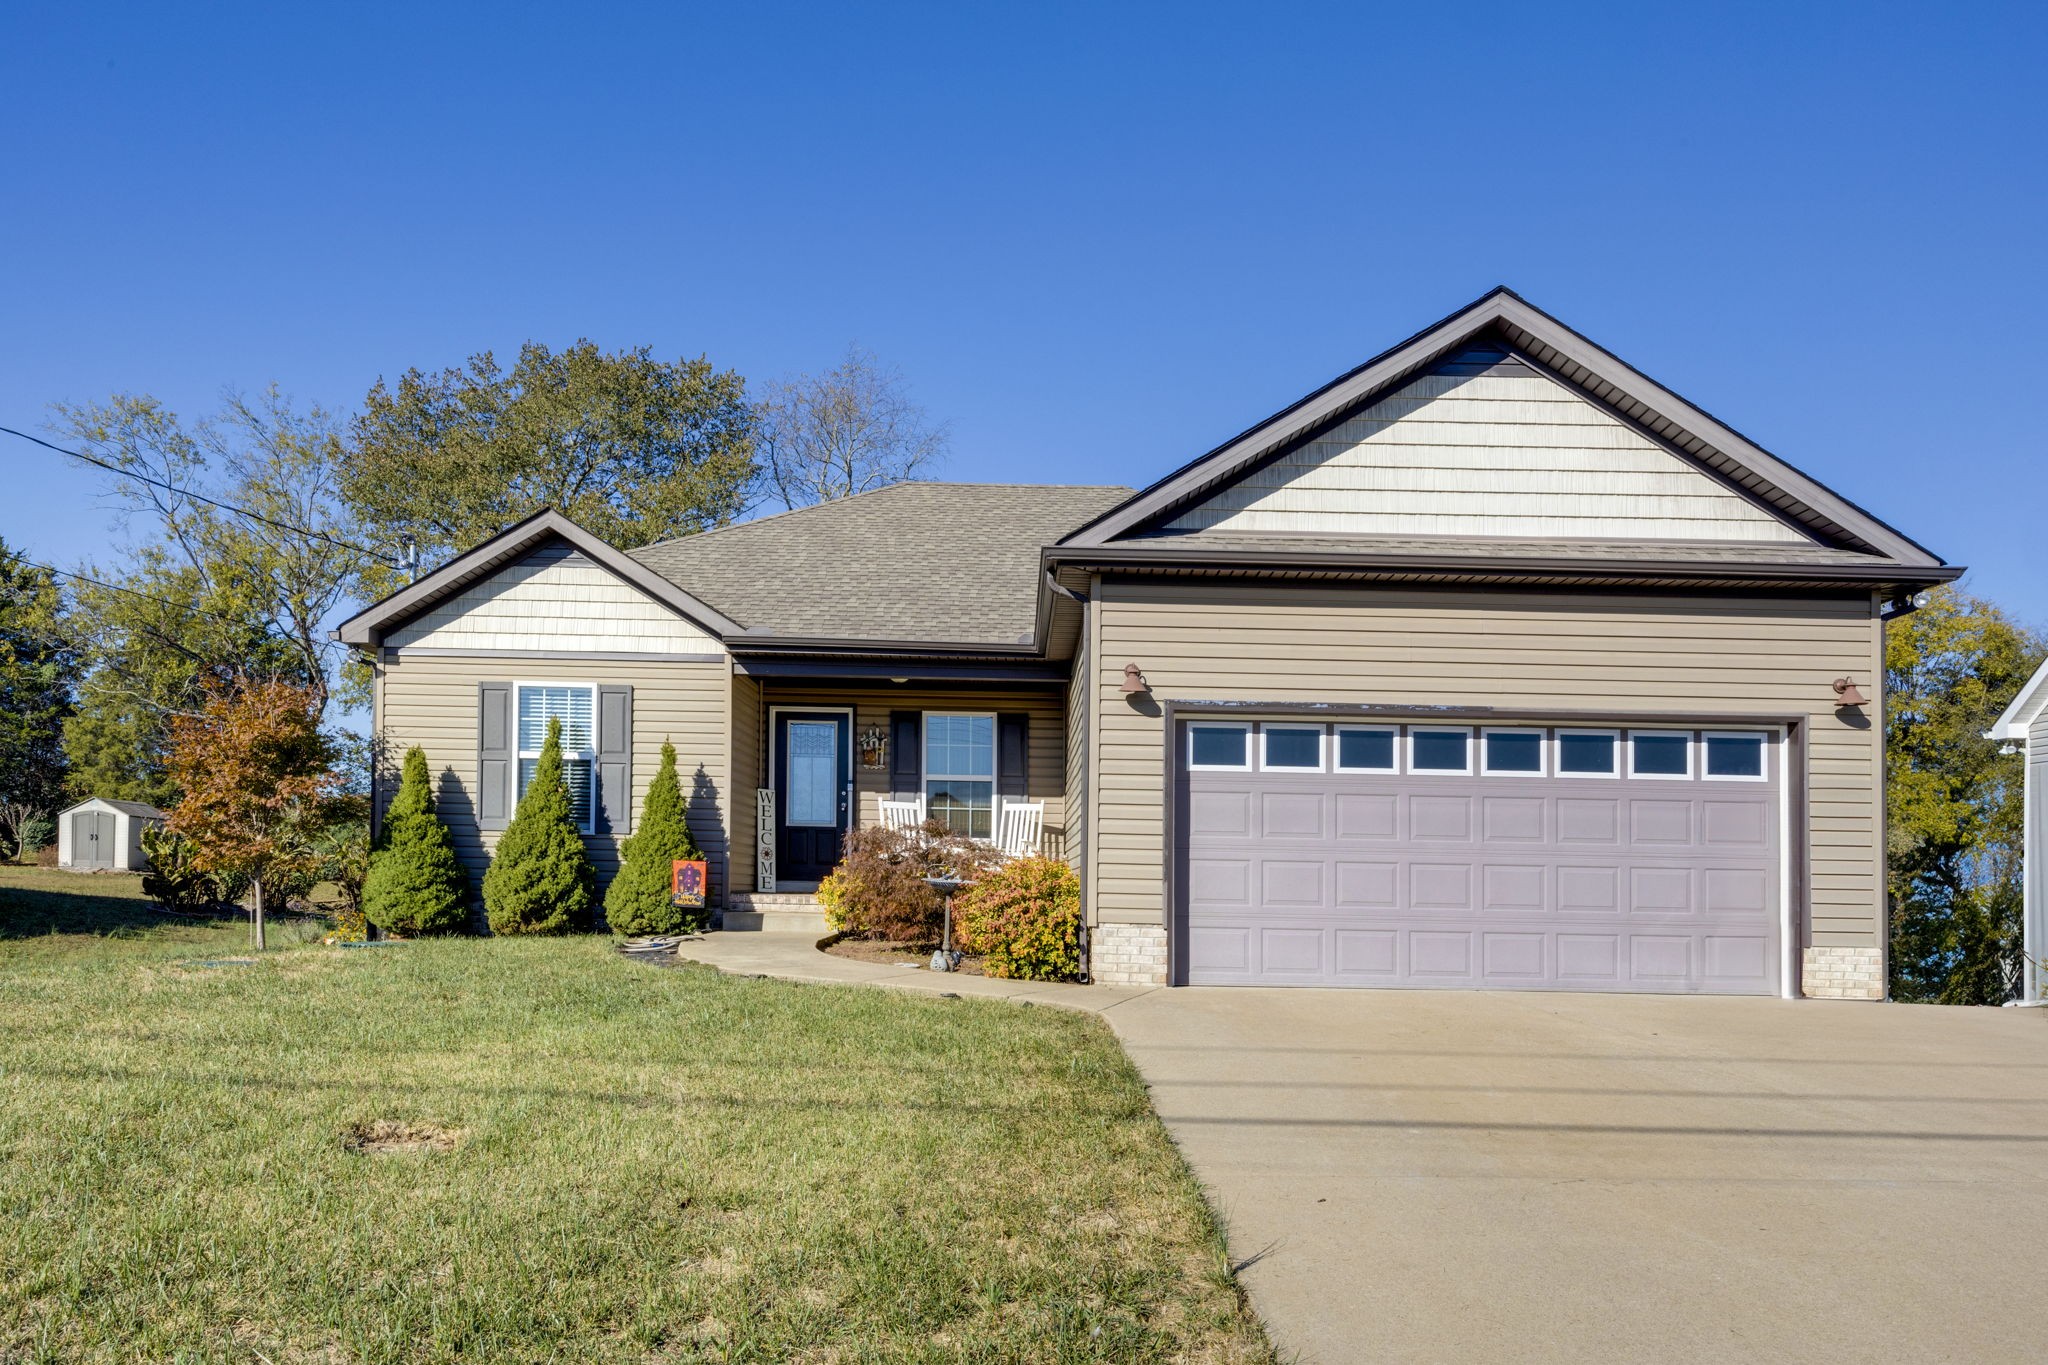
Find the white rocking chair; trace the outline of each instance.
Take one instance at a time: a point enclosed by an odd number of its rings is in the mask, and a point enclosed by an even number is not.
[[[881,824],[886,828],[910,831],[915,831],[923,825],[925,818],[924,799],[920,797],[909,800],[883,800],[879,802]]]
[[[1006,802],[1000,806],[996,846],[1008,859],[1032,856],[1039,852],[1043,827],[1044,801],[1034,802]]]

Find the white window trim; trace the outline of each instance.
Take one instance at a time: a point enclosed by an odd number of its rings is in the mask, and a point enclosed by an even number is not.
[[[1627,774],[1631,779],[1651,781],[1663,780],[1676,781],[1693,781],[1697,764],[1694,753],[1698,746],[1696,732],[1688,730],[1647,729],[1632,729],[1627,732]],[[1635,770],[1634,740],[1639,736],[1657,738],[1680,738],[1685,740],[1686,770],[1681,774],[1640,773]]]
[[[1187,742],[1186,765],[1190,771],[1252,771],[1256,726],[1249,722],[1239,721],[1189,721],[1187,725],[1188,738]],[[1245,761],[1240,764],[1203,764],[1194,760],[1194,734],[1199,729],[1229,729],[1242,731],[1245,736]]]
[[[1346,772],[1396,774],[1400,772],[1403,745],[1401,727],[1397,725],[1338,724],[1330,743],[1330,763],[1332,772]],[[1373,733],[1390,735],[1392,742],[1390,746],[1391,762],[1387,767],[1349,766],[1343,764],[1341,736],[1346,733]]]
[[[1514,778],[1542,778],[1548,776],[1551,765],[1551,747],[1546,729],[1534,727],[1482,727],[1478,743],[1478,759],[1481,775]],[[1493,769],[1487,762],[1486,739],[1495,735],[1517,735],[1534,736],[1538,742],[1539,767],[1533,771],[1514,769]]]
[[[923,711],[920,718],[919,753],[921,778],[919,792],[924,802],[927,818],[931,818],[929,788],[933,780],[964,782],[987,782],[990,787],[990,832],[987,837],[992,840],[1000,833],[1001,799],[1000,791],[1001,745],[1000,722],[996,713],[975,711]],[[929,768],[930,721],[934,718],[987,719],[990,727],[991,751],[989,775],[932,773]]]
[[[1472,727],[1428,725],[1418,726],[1407,726],[1406,743],[1406,767],[1409,775],[1424,776],[1473,776],[1475,762]],[[1465,736],[1465,765],[1459,769],[1427,768],[1419,767],[1415,760],[1414,742],[1419,733],[1456,733]]]
[[[514,812],[525,794],[521,780],[524,762],[529,758],[538,760],[540,749],[527,750],[519,746],[521,692],[526,689],[573,689],[589,693],[591,701],[591,749],[573,750],[565,746],[562,751],[563,762],[581,761],[586,764],[589,787],[586,800],[587,822],[578,826],[579,833],[586,836],[594,834],[598,799],[597,731],[600,723],[598,684],[586,682],[524,680],[514,682],[512,727],[514,742]]]
[[[1771,763],[1770,733],[1763,731],[1733,730],[1710,730],[1701,732],[1697,743],[1700,753],[1699,764],[1700,776],[1702,781],[1763,783],[1770,781]],[[1712,774],[1708,771],[1707,745],[1709,738],[1740,738],[1757,740],[1760,744],[1760,773],[1753,775]]]
[[[1261,723],[1258,727],[1258,753],[1260,770],[1281,773],[1322,773],[1329,770],[1329,732],[1327,726],[1315,723],[1276,721]],[[1268,762],[1266,740],[1271,729],[1288,730],[1311,730],[1317,733],[1317,760],[1314,766],[1276,765]]]
[[[1622,776],[1626,743],[1623,732],[1615,729],[1587,728],[1571,727],[1556,730],[1553,742],[1555,777],[1569,779],[1613,780]],[[1600,772],[1568,771],[1563,766],[1563,739],[1567,736],[1605,736],[1612,741],[1610,770]]]

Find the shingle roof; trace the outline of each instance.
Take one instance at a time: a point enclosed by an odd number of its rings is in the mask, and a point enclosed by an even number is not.
[[[997,645],[1029,643],[1036,624],[1041,549],[1131,495],[1121,486],[1012,485],[911,482],[633,550],[631,557],[760,636]]]
[[[152,819],[163,818],[166,813],[158,808],[142,802],[119,799],[93,797],[68,808],[59,814],[68,814],[85,806],[95,804],[103,805],[132,816]]]

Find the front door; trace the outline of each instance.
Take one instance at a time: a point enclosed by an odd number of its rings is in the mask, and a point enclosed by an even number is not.
[[[775,724],[774,788],[776,795],[778,881],[809,882],[820,880],[838,863],[844,838],[849,828],[852,774],[850,717],[842,713],[779,712]]]

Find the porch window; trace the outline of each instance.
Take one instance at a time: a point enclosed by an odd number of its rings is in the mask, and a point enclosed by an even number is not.
[[[924,718],[924,789],[928,817],[942,821],[954,831],[980,839],[992,838],[995,782],[996,720],[992,714],[961,714],[927,713]]]
[[[595,754],[595,689],[590,686],[523,684],[517,686],[518,788],[516,795],[522,799],[535,773],[550,719],[560,719],[564,774],[570,796],[572,818],[582,833],[591,834],[594,808]]]

